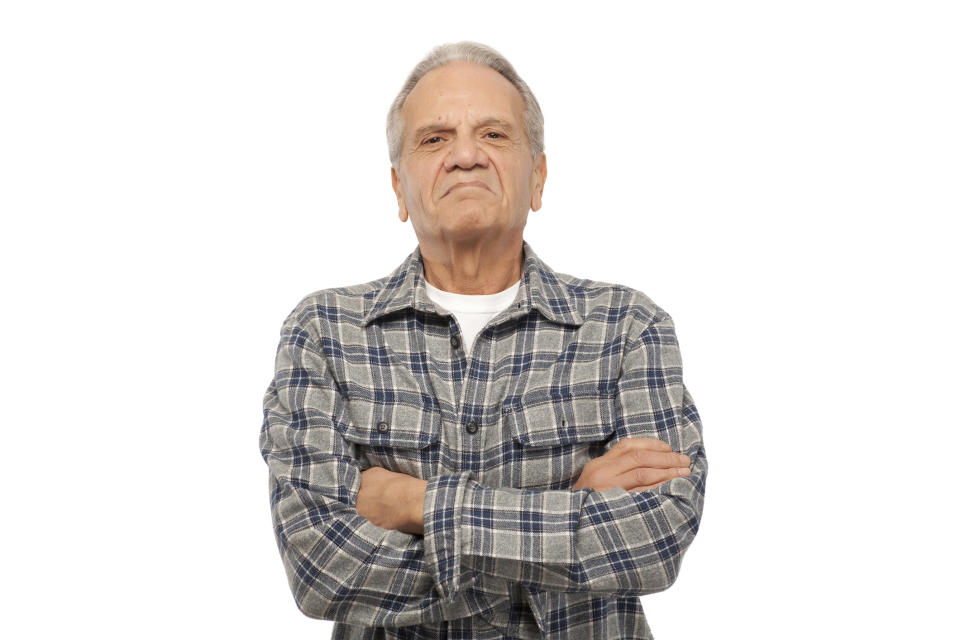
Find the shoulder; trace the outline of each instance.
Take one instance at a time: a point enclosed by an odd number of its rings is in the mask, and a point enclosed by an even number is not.
[[[669,314],[642,291],[622,284],[586,279],[562,273],[554,273],[559,287],[567,292],[568,296],[575,301],[586,321],[613,323],[624,323],[642,328],[657,322],[669,320]]]
[[[295,326],[320,335],[329,334],[329,328],[333,325],[361,328],[365,314],[371,309],[376,298],[389,283],[390,277],[388,276],[364,283],[317,290],[305,295],[288,315],[284,323],[284,327]]]

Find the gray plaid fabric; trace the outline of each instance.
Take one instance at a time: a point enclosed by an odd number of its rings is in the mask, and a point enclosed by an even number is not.
[[[426,296],[419,247],[389,276],[366,284],[318,291],[306,297],[284,321],[274,376],[265,396],[260,448],[269,469],[270,502],[277,541],[295,600],[305,615],[337,621],[335,638],[652,638],[638,596],[670,587],[701,520],[707,465],[698,413],[682,381],[681,359],[671,318],[642,293],[620,285],[596,282],[553,272],[524,241],[523,274],[516,302],[485,325],[467,359],[455,318]],[[652,491],[571,490],[584,464],[626,436],[659,438],[692,458],[691,475],[669,481]],[[379,528],[358,514],[355,507],[362,469],[379,466],[428,480],[423,537]]]

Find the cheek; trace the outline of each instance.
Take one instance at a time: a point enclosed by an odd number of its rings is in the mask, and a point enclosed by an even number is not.
[[[517,163],[504,163],[496,165],[495,169],[504,197],[512,198],[522,196],[525,191],[529,190],[529,186],[527,183],[527,173],[522,165]]]
[[[411,170],[405,182],[406,191],[410,198],[417,200],[421,200],[424,193],[429,193],[432,183],[429,175],[424,172],[422,168]]]
[[[529,168],[518,168],[514,178],[515,185],[514,190],[518,197],[524,198],[528,197],[531,189]]]
[[[420,198],[430,199],[438,183],[439,169],[442,169],[442,165],[431,165],[420,166],[415,172],[411,174],[412,190],[411,192],[417,194]]]

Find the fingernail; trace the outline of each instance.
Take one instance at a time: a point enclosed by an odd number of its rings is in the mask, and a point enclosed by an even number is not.
[[[690,469],[688,468],[681,468],[680,471],[680,475],[682,476],[686,476],[690,474]]]

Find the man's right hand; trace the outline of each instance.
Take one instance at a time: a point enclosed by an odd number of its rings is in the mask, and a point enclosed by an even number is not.
[[[655,438],[625,438],[619,441],[604,454],[588,462],[584,467],[573,489],[590,489],[601,490],[619,487],[631,491],[650,490],[673,478],[689,475],[690,458],[683,454],[673,452],[669,444]]]

